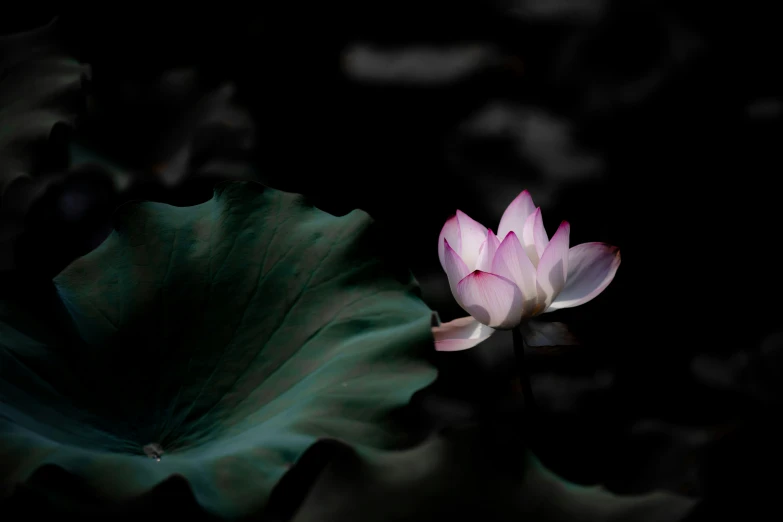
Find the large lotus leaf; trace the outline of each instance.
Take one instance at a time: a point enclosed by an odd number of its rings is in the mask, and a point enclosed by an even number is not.
[[[500,423],[488,423],[483,426],[471,426],[444,431],[414,448],[403,451],[369,454],[342,447],[320,475],[302,505],[287,509],[294,512],[291,522],[338,522],[356,520],[367,522],[427,522],[431,521],[470,522],[478,521],[495,522],[678,522],[688,517],[698,500],[663,491],[631,496],[616,495],[599,486],[586,487],[568,482],[548,470],[535,456],[523,440]],[[307,466],[307,454],[297,466]]]
[[[212,200],[196,206],[175,207],[157,203],[129,204],[118,210],[116,230],[94,251],[70,264],[54,281],[68,327],[56,335],[22,317],[17,309],[5,302],[0,310],[0,464],[4,471],[1,484],[4,493],[49,463],[80,477],[99,494],[119,502],[143,494],[174,475],[186,478],[197,501],[208,511],[230,518],[262,509],[272,488],[299,456],[319,438],[335,438],[363,451],[394,448],[407,443],[395,411],[405,405],[415,391],[432,382],[436,372],[423,356],[431,349],[431,312],[419,298],[416,284],[408,271],[395,269],[383,238],[361,210],[338,218],[309,206],[301,196],[272,190],[251,182],[230,182],[219,185]]]

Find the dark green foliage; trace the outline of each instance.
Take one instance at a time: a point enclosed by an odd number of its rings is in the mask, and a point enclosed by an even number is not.
[[[46,464],[54,464],[86,480],[86,486],[115,501],[142,495],[174,475],[184,476],[196,500],[209,511],[224,516],[244,515],[262,508],[273,486],[302,453],[319,438],[330,437],[365,450],[397,448],[407,442],[393,412],[434,378],[434,369],[423,357],[432,346],[429,309],[418,297],[415,281],[406,270],[397,272],[382,256],[384,243],[363,211],[336,218],[312,207],[298,196],[243,182],[220,184],[213,199],[201,205],[180,208],[156,203],[130,204],[118,210],[116,230],[100,247],[71,264],[54,281],[72,332],[33,325],[10,304],[4,302],[0,322],[0,464],[5,492]],[[160,462],[144,448],[158,443]]]

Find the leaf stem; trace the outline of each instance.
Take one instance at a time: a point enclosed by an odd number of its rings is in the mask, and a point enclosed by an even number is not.
[[[525,342],[519,327],[512,328],[513,344],[517,370],[522,388],[525,408],[530,417],[534,417],[538,412],[532,389],[529,373],[525,364],[524,355]]]

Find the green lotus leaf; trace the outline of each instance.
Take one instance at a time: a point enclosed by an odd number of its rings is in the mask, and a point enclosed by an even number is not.
[[[345,447],[327,465],[300,506],[296,507],[291,522],[338,522],[354,520],[369,522],[489,521],[504,522],[677,522],[689,517],[698,500],[669,492],[656,491],[641,495],[617,495],[599,486],[586,487],[566,481],[546,468],[523,441],[500,424],[493,426],[468,426],[445,431],[409,450],[370,454]],[[307,465],[306,455],[298,465]]]
[[[0,487],[4,494],[46,465],[55,465],[80,478],[98,494],[118,502],[142,495],[171,477],[185,477],[201,507],[221,517],[242,516],[262,510],[273,487],[307,448],[321,438],[337,439],[361,451],[389,450],[409,443],[394,412],[406,404],[414,392],[428,385],[437,373],[424,357],[432,348],[430,309],[418,298],[418,285],[407,270],[397,270],[369,216],[358,210],[339,218],[309,206],[301,196],[269,189],[250,181],[219,184],[211,200],[197,206],[175,207],[157,203],[130,204],[119,209],[114,232],[97,249],[72,263],[55,278],[56,296],[65,317],[56,331],[9,301],[0,304],[0,467],[4,470]]]

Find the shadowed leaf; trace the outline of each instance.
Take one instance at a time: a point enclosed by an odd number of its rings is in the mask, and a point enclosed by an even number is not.
[[[519,439],[513,440],[507,431],[470,427],[445,432],[410,450],[371,455],[348,450],[329,464],[291,522],[331,522],[354,520],[378,522],[422,522],[434,520],[512,522],[526,521],[595,522],[675,522],[684,518],[695,504],[696,500],[665,492],[656,492],[635,496],[619,496],[599,487],[585,487],[567,482],[546,469]]]
[[[177,474],[189,483],[196,501],[209,512],[228,517],[245,515],[262,509],[273,486],[308,447],[321,438],[335,438],[363,451],[395,448],[409,443],[394,412],[407,403],[413,393],[432,381],[436,370],[422,358],[432,347],[430,309],[419,299],[417,287],[408,270],[397,270],[385,255],[384,242],[361,210],[338,218],[311,207],[301,197],[246,182],[220,184],[212,200],[196,206],[175,207],[157,203],[130,204],[119,209],[116,230],[101,246],[68,266],[54,281],[67,320],[59,337],[43,326],[32,326],[11,302],[1,303],[0,326],[0,463],[3,493],[29,478],[38,468],[52,463],[81,478],[102,497],[121,502],[143,494]]]

